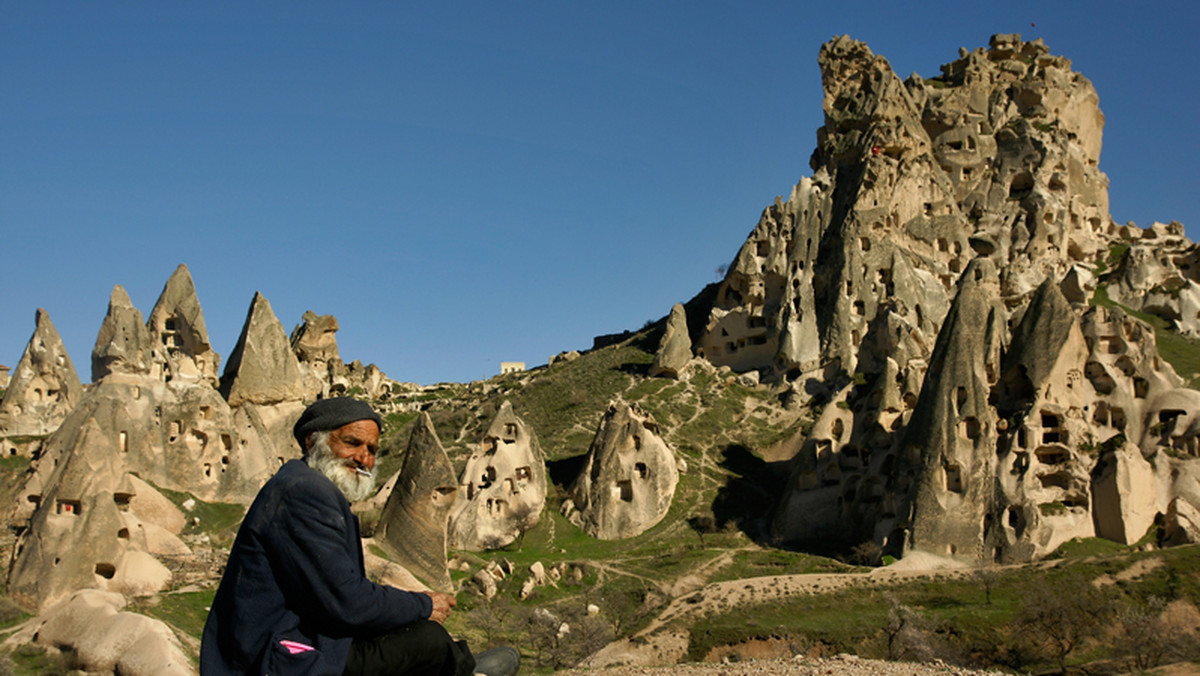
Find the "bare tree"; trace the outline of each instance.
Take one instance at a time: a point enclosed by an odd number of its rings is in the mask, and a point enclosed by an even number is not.
[[[1050,582],[1041,578],[1032,584],[1024,596],[1023,607],[1018,615],[1017,622],[1031,644],[1041,647],[1046,654],[1057,663],[1062,674],[1068,674],[1066,663],[1068,656],[1085,641],[1098,635],[1102,628],[1107,604],[1101,592],[1081,577],[1066,577]]]
[[[972,577],[983,589],[985,593],[986,604],[991,606],[991,594],[998,584],[1001,578],[1001,572],[998,566],[991,562],[987,561],[981,557],[977,560],[972,573]]]

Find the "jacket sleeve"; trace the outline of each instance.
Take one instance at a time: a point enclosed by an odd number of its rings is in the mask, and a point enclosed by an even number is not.
[[[357,529],[347,505],[331,483],[308,481],[292,486],[278,506],[271,531],[261,534],[276,577],[290,605],[294,605],[300,617],[315,618],[316,630],[331,636],[367,636],[380,634],[428,617],[432,610],[432,601],[426,594],[406,591],[373,583],[362,574]]]

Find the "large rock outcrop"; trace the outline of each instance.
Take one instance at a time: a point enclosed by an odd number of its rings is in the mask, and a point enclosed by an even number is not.
[[[107,313],[98,333],[92,353],[92,381],[98,382],[108,375],[114,373],[137,375],[149,375],[151,368],[151,356],[154,352],[153,342],[141,314],[133,304],[124,288],[116,284],[111,294]]]
[[[427,413],[421,413],[410,437],[402,467],[381,513],[376,538],[388,548],[397,562],[432,588],[448,592],[451,587],[447,564],[447,530],[450,513],[458,496],[458,487],[452,466]]]
[[[171,580],[171,572],[151,554],[168,552],[185,553],[189,550],[163,527],[149,527],[130,510],[130,503],[137,491],[123,458],[124,451],[91,419],[79,427],[64,427],[48,441],[49,457],[55,462],[41,493],[28,495],[27,500],[34,508],[28,527],[19,538],[8,582],[9,593],[20,602],[30,606],[57,602],[79,589],[98,589],[118,592],[127,596],[145,596],[162,590]]]
[[[544,504],[547,490],[545,460],[535,434],[514,412],[510,402],[505,400],[479,444],[468,460],[458,482],[458,497],[452,512],[449,531],[451,547],[475,551],[499,548],[512,542],[524,531],[538,524]]]
[[[215,388],[218,383],[220,357],[211,347],[202,311],[192,279],[186,265],[180,264],[168,280],[148,320],[148,329],[155,347],[151,355],[151,374],[167,382],[174,379],[203,380]]]
[[[573,519],[588,535],[607,540],[626,538],[640,534],[660,521],[668,512],[678,480],[675,454],[660,436],[657,423],[644,411],[623,401],[611,403],[601,422],[587,456],[584,467],[571,490],[571,495],[578,510]]]
[[[128,601],[119,594],[84,589],[26,622],[3,645],[10,651],[22,645],[31,644],[73,651],[80,667],[90,673],[115,673],[130,676],[190,676],[196,672],[178,639],[166,624],[158,620],[124,610]]]
[[[297,359],[282,325],[272,311],[269,303],[261,293],[256,293],[252,301],[239,339],[227,362],[220,390],[232,408],[245,403],[264,405],[301,401],[308,397],[314,399],[317,393],[308,391]]]
[[[677,303],[673,307],[667,321],[664,333],[649,372],[652,377],[661,376],[678,378],[683,370],[692,358],[692,346],[689,334],[685,309],[682,304]]]
[[[16,368],[12,371],[9,384],[0,403],[0,437],[44,436],[53,432],[83,395],[83,388],[64,345],[47,312],[39,307],[35,317],[35,329]]]
[[[1178,226],[1117,227],[1107,213],[1107,180],[1098,168],[1103,117],[1092,85],[1038,42],[997,34],[986,48],[963,53],[936,78],[899,80],[884,60],[848,37],[835,38],[820,50],[826,117],[811,163],[815,173],[764,213],[721,284],[698,350],[707,360],[790,383],[826,406],[794,459],[789,486],[772,516],[772,532],[781,539],[841,538],[848,546],[870,539],[896,554],[915,549],[966,560],[1024,561],[1043,556],[1070,537],[1100,534],[1124,541],[1137,539],[1177,496],[1200,505],[1194,446],[1200,444],[1200,406],[1177,392],[1181,381],[1157,353],[1153,329],[1117,308],[1087,306],[1107,286],[1115,299],[1172,321],[1183,332],[1195,249]]]

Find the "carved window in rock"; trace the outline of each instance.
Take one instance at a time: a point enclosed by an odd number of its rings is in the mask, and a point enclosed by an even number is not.
[[[635,464],[635,473],[639,479],[644,480],[648,478],[649,474],[648,466],[644,463],[639,462]]]
[[[531,476],[531,468],[527,466],[522,466],[524,467],[519,467],[515,470],[514,475],[518,481],[528,481]]]
[[[115,575],[116,571],[116,567],[110,563],[101,562],[95,564],[94,570],[95,574],[106,579],[112,579]]]
[[[204,466],[204,476],[207,478],[211,478],[212,474],[212,467],[211,463],[204,463],[203,468]]]
[[[1122,372],[1127,377],[1133,377],[1136,373],[1136,367],[1132,360],[1127,355],[1123,355],[1114,363]]]
[[[1085,367],[1085,374],[1098,393],[1106,395],[1111,394],[1115,387],[1115,383],[1105,368],[1101,363],[1094,361],[1089,361]]]
[[[118,434],[118,446],[120,451],[124,453],[129,451],[129,439],[127,431],[120,431]]]
[[[174,420],[169,423],[169,442],[174,442],[177,440],[182,428],[182,421],[178,420]]]
[[[506,423],[504,428],[505,442],[508,443],[515,443],[518,432],[518,427],[516,423]]]
[[[944,465],[943,469],[945,480],[945,489],[949,492],[960,494],[964,492],[963,480],[961,467],[952,463]]]
[[[1070,453],[1065,447],[1055,445],[1053,446],[1044,446],[1037,449],[1035,454],[1039,463],[1050,465],[1066,464],[1070,459]]]
[[[1029,466],[1029,454],[1025,452],[1016,452],[1014,456],[1011,472],[1014,475],[1023,475]]]
[[[1041,413],[1042,443],[1047,444],[1067,442],[1064,431],[1060,427],[1060,419],[1057,415],[1046,412]]]
[[[614,493],[622,502],[632,502],[633,498],[633,488],[631,480],[618,480],[614,488]]]
[[[1176,436],[1176,424],[1179,417],[1185,415],[1186,411],[1175,409],[1164,409],[1159,411],[1157,424],[1151,428],[1151,433],[1161,437],[1161,442],[1168,442],[1172,436]]]
[[[833,451],[832,441],[827,439],[818,439],[816,442],[814,451],[816,459],[819,461],[824,461],[831,458]]]
[[[485,489],[491,486],[496,481],[497,473],[495,466],[487,466],[484,472],[481,476],[479,487],[481,489]]]
[[[1102,351],[1109,354],[1118,354],[1123,350],[1123,345],[1120,339],[1115,336],[1099,336]]]
[[[80,516],[82,509],[82,505],[81,501],[77,500],[60,499],[56,501],[56,514],[67,514],[75,516]]]
[[[834,419],[831,429],[831,433],[837,441],[841,442],[845,430],[845,426],[841,418]]]
[[[120,511],[128,511],[130,504],[133,494],[122,492],[114,492],[113,497],[114,503]]]
[[[973,417],[966,417],[960,423],[960,435],[964,438],[973,441],[979,439],[981,432],[981,426],[977,418]]]
[[[508,511],[508,505],[506,501],[497,499],[488,499],[486,505],[489,516],[501,517],[506,516]]]
[[[1134,379],[1134,398],[1143,399],[1147,397],[1149,384],[1145,378],[1138,377]]]

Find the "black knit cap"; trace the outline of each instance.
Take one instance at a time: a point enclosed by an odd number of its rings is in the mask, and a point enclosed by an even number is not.
[[[305,449],[305,440],[310,433],[320,431],[333,430],[347,424],[361,420],[373,420],[382,432],[382,420],[379,414],[375,412],[369,404],[349,397],[338,397],[318,400],[305,409],[294,426],[293,433],[301,448]]]

